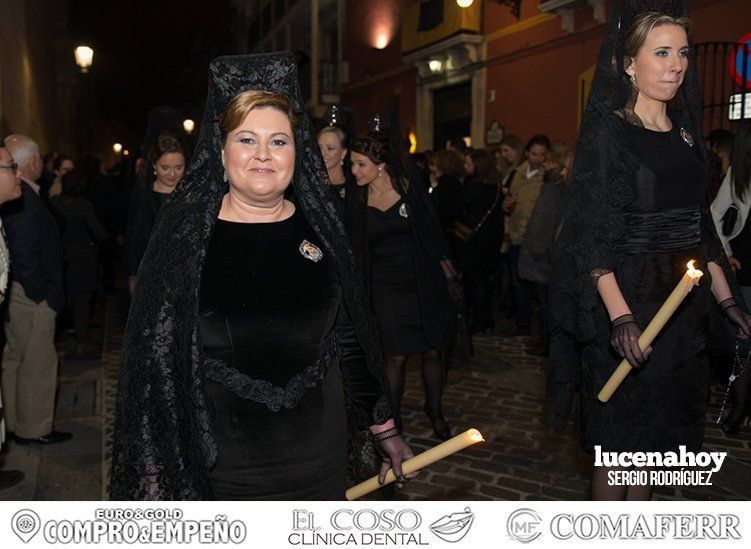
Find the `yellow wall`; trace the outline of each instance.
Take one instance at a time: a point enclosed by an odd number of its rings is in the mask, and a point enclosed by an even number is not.
[[[481,32],[481,1],[474,2],[469,8],[461,8],[456,4],[456,0],[444,0],[443,23],[436,27],[427,31],[418,32],[420,8],[419,3],[415,3],[404,11],[402,22],[402,42],[401,49],[404,54],[427,46],[449,37],[460,32]]]

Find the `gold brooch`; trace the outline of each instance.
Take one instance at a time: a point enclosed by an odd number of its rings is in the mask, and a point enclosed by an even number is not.
[[[693,147],[694,145],[694,139],[691,133],[683,127],[681,127],[679,131],[681,137],[689,146]]]
[[[299,251],[303,257],[312,261],[317,262],[321,260],[323,256],[321,249],[316,246],[308,241],[307,240],[303,240],[299,247]]]
[[[406,203],[402,203],[399,208],[398,212],[400,216],[404,218],[408,218],[409,212]]]

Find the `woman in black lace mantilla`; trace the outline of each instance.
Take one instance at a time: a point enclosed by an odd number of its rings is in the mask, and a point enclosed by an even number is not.
[[[611,23],[604,42],[579,137],[571,180],[571,194],[556,248],[555,276],[552,297],[551,382],[559,420],[567,414],[573,390],[579,385],[583,420],[583,444],[589,452],[598,445],[603,452],[676,451],[681,445],[695,452],[702,446],[709,376],[706,342],[709,309],[717,303],[743,336],[749,336],[749,317],[731,293],[726,259],[708,212],[706,154],[701,133],[701,106],[695,68],[690,61],[689,25],[683,0],[619,0],[614,3]],[[705,275],[698,287],[692,291],[651,346],[643,354],[636,340],[680,279],[692,258]],[[650,499],[652,486],[608,486],[609,467],[594,467],[591,490],[592,499]],[[635,367],[607,404],[599,402],[595,396],[624,357]],[[668,111],[668,101],[678,109]]]
[[[343,499],[346,486],[346,415],[342,384],[347,384],[359,427],[370,430],[383,458],[382,477],[392,464],[402,484],[401,462],[413,455],[397,430],[364,293],[345,232],[323,183],[325,168],[301,100],[294,58],[291,53],[217,58],[211,65],[207,106],[194,159],[171,200],[164,205],[142,263],[125,338],[115,421],[110,497],[114,499]],[[283,199],[291,183],[293,200]]]

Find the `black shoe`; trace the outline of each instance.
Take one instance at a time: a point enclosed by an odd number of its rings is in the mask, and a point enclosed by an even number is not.
[[[450,426],[444,417],[442,413],[435,416],[431,415],[426,405],[424,410],[429,419],[430,419],[434,435],[438,440],[445,441],[452,438]]]
[[[495,326],[495,322],[492,320],[488,323],[482,323],[476,322],[471,325],[468,330],[470,336],[480,334],[485,335],[488,331],[492,332]]]
[[[42,444],[43,445],[59,443],[67,441],[71,439],[73,435],[71,433],[54,431],[54,430],[45,435],[35,438],[26,438],[15,436],[14,440],[18,444],[24,445],[32,443]]]
[[[0,471],[0,491],[11,488],[17,485],[24,480],[25,476],[23,472],[16,470],[9,470],[7,471]]]

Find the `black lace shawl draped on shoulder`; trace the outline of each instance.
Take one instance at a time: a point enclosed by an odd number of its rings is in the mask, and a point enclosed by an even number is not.
[[[610,22],[605,34],[576,147],[574,162],[569,180],[570,194],[556,246],[550,302],[551,312],[551,358],[550,391],[558,408],[555,412],[561,417],[568,415],[573,394],[579,383],[579,346],[591,340],[595,334],[594,311],[601,304],[595,281],[599,276],[612,271],[615,266],[615,244],[624,233],[625,225],[623,211],[635,198],[632,184],[638,161],[629,149],[627,136],[628,124],[642,125],[633,110],[636,98],[636,90],[624,70],[624,44],[627,31],[635,16],[650,10],[675,16],[688,15],[684,0],[614,0]],[[707,159],[701,124],[702,106],[696,68],[692,56],[684,81],[671,105],[671,116],[692,134],[703,158]],[[711,259],[722,266],[731,282],[733,278],[712,223],[704,223]]]
[[[209,67],[209,90],[200,135],[193,159],[184,178],[162,209],[142,263],[126,331],[117,397],[110,491],[111,499],[205,499],[213,497],[208,475],[218,452],[213,436],[210,406],[205,393],[198,316],[200,278],[207,249],[226,188],[220,156],[222,138],[217,121],[230,99],[245,90],[268,90],[288,97],[301,120],[295,130],[296,164],[292,186],[297,204],[329,253],[340,280],[343,298],[372,374],[386,387],[379,346],[374,338],[367,302],[342,223],[324,185],[326,172],[300,92],[294,55],[278,54],[219,57]],[[373,416],[381,424],[394,414],[390,404],[384,401]]]

